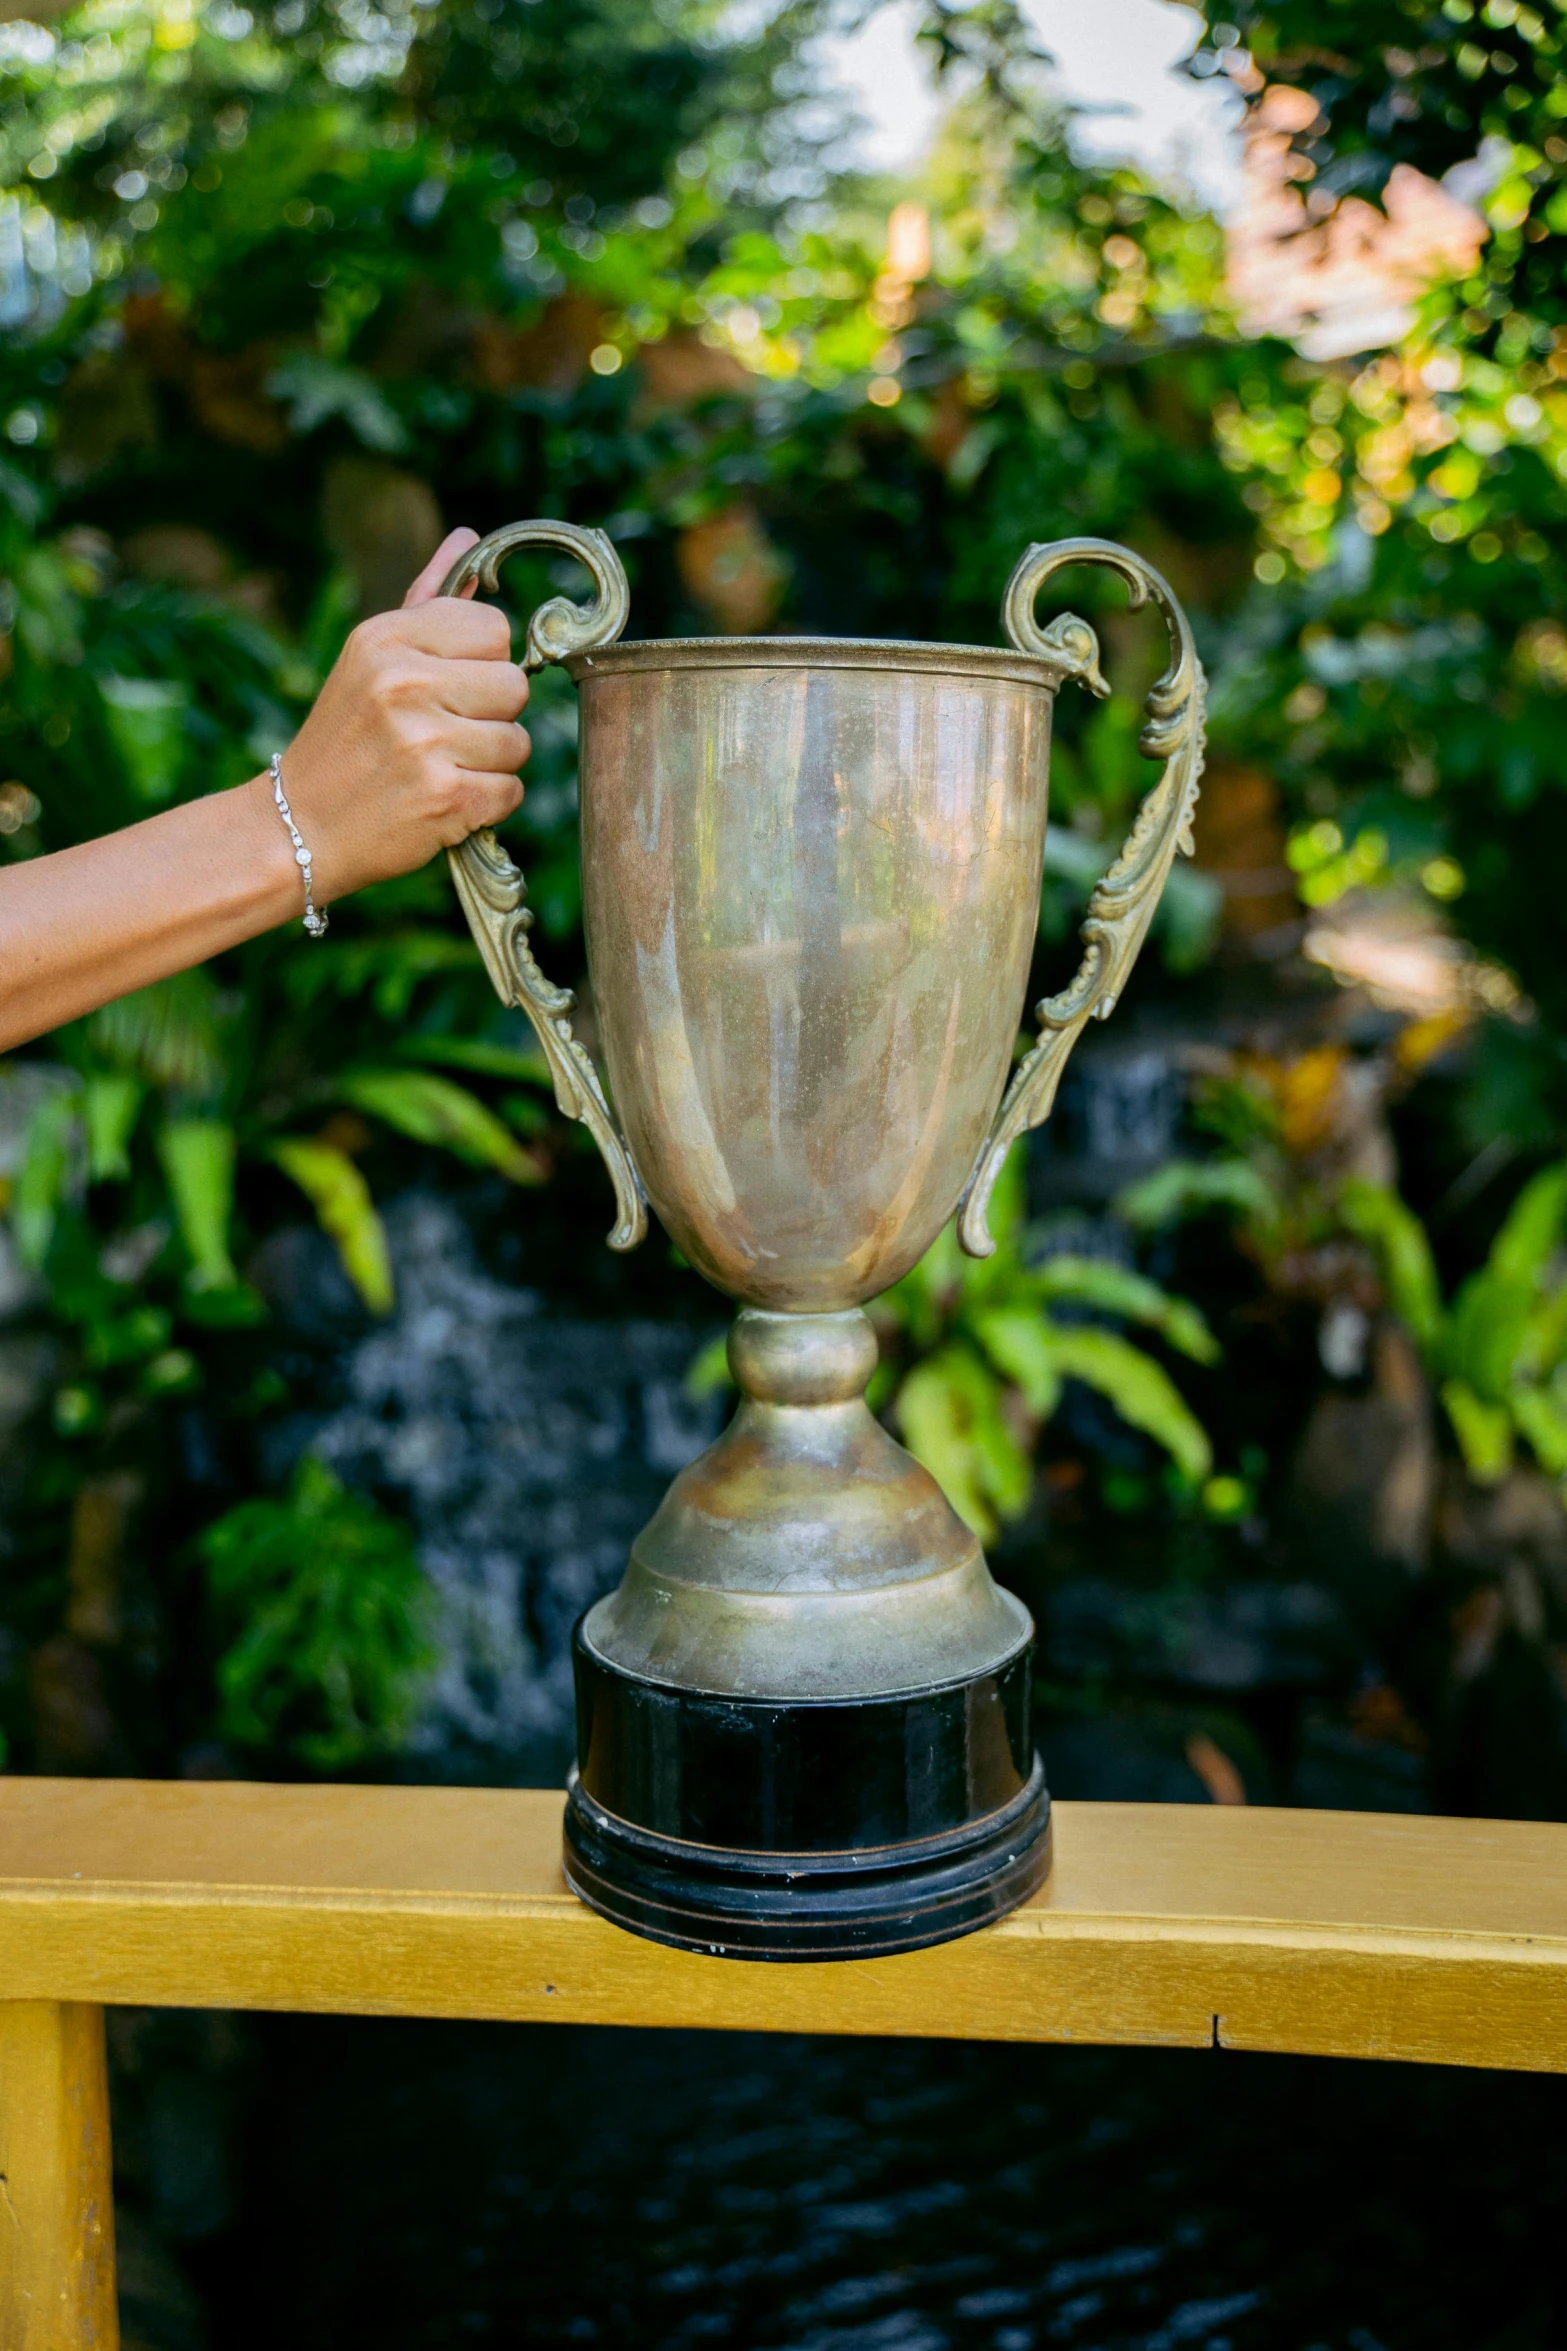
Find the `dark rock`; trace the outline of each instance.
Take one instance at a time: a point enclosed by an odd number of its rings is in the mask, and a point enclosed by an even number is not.
[[[455,1208],[435,1196],[417,1196],[394,1205],[387,1217],[399,1299],[393,1318],[356,1340],[337,1367],[343,1401],[326,1415],[295,1423],[288,1440],[296,1452],[307,1444],[351,1485],[395,1497],[409,1513],[441,1605],[441,1654],[411,1746],[423,1773],[558,1780],[570,1755],[574,1719],[568,1637],[577,1615],[621,1578],[631,1540],[655,1508],[671,1475],[711,1442],[725,1413],[720,1401],[691,1402],[683,1379],[710,1328],[565,1316],[546,1309],[536,1292],[495,1281],[475,1260],[471,1235]]]
[[[332,1348],[345,1345],[378,1326],[344,1272],[337,1250],[318,1227],[288,1224],[273,1231],[248,1260],[244,1272],[288,1333],[312,1346]]]
[[[1040,1744],[1052,1796],[1068,1800],[1157,1803],[1204,1803],[1209,1793],[1187,1757],[1184,1727],[1141,1714],[1106,1714],[1047,1722],[1041,1729]]]
[[[111,1703],[102,1652],[63,1631],[32,1652],[31,1689],[37,1768],[45,1772],[86,1773],[131,1770],[132,1757]]]
[[[1186,1080],[1170,1041],[1163,1038],[1126,1036],[1077,1052],[1064,1075],[1057,1108],[1047,1126],[1038,1130],[1031,1146],[1029,1195],[1037,1208],[1045,1211],[1067,1202],[1102,1203],[1173,1155],[1184,1107]]]
[[[61,1350],[53,1333],[20,1331],[0,1336],[0,1450],[10,1452],[29,1419],[39,1408],[57,1376]]]
[[[1402,1594],[1408,1577],[1427,1565],[1436,1492],[1437,1458],[1429,1390],[1410,1341],[1397,1325],[1387,1321],[1377,1327],[1372,1346],[1372,1386],[1367,1394],[1326,1393],[1313,1409],[1293,1464],[1291,1499],[1295,1548],[1302,1564],[1340,1590],[1352,1590],[1363,1607],[1387,1609]]]
[[[1444,1485],[1437,1523],[1438,1540],[1446,1560],[1469,1577],[1506,1580],[1510,1571],[1528,1570],[1558,1605],[1567,1608],[1567,1514],[1560,1486],[1536,1469],[1517,1468],[1493,1487],[1479,1487],[1455,1465]],[[1537,1632],[1544,1628],[1525,1624],[1521,1629]]]
[[[1290,1788],[1293,1803],[1313,1809],[1423,1814],[1432,1810],[1426,1757],[1395,1740],[1368,1738],[1347,1725],[1322,1716],[1308,1715],[1303,1725]]]
[[[1045,1602],[1041,1635],[1041,1671],[1075,1681],[1115,1677],[1225,1692],[1318,1686],[1342,1671],[1351,1652],[1343,1611],[1333,1595],[1315,1583],[1251,1581],[1193,1590],[1137,1590],[1107,1578],[1082,1577],[1056,1587]]]

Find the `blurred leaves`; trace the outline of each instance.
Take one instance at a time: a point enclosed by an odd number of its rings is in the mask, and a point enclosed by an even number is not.
[[[216,1672],[219,1735],[238,1749],[287,1755],[317,1771],[336,1772],[362,1765],[395,1745],[411,1719],[419,1677],[430,1663],[431,1597],[404,1524],[344,1488],[320,1460],[305,1456],[286,1499],[242,1502],[206,1528],[195,1544],[206,1578],[219,1648]]]
[[[394,1283],[385,1232],[362,1173],[345,1151],[320,1140],[286,1139],[273,1146],[272,1155],[278,1166],[296,1183],[310,1201],[322,1228],[336,1245],[345,1272],[370,1312],[388,1315],[394,1303]]]
[[[27,1125],[22,1162],[11,1193],[10,1214],[19,1259],[26,1268],[40,1270],[47,1258],[70,1165],[70,1149],[76,1126],[77,1100],[72,1092],[49,1092],[35,1108]]]
[[[151,810],[173,799],[186,745],[184,719],[191,697],[185,681],[126,678],[100,673],[96,682],[105,707],[109,735],[122,760],[134,795]]]
[[[1400,347],[1323,361],[1235,330],[1219,225],[1130,169],[1081,161],[1039,83],[1031,31],[1010,5],[931,11],[925,33],[956,103],[892,234],[889,190],[832,177],[836,119],[808,64],[821,9],[793,0],[762,26],[720,25],[702,0],[444,0],[417,10],[162,11],[136,1],[78,9],[1,42],[0,763],[20,819],[0,855],[53,851],[253,773],[288,740],[358,613],[395,600],[446,524],[549,511],[610,528],[631,569],[639,635],[709,632],[747,609],[784,629],[994,642],[999,590],[1027,539],[1081,529],[1152,553],[1192,608],[1213,680],[1212,733],[1267,773],[1296,887],[1313,920],[1369,891],[1413,890],[1475,946],[1499,1015],[1461,1083],[1471,1129],[1554,1154],[1567,1108],[1567,975],[1558,944],[1567,814],[1560,746],[1567,654],[1567,366],[1560,30],[1551,18],[1466,1],[1343,0],[1328,49],[1308,0],[1244,0],[1198,53],[1256,104],[1262,82],[1292,81],[1319,107],[1291,156],[1320,210],[1383,189],[1394,166],[1466,167],[1488,230],[1470,277],[1435,284]],[[214,1376],[221,1326],[260,1309],[236,1274],[300,1194],[373,1311],[391,1302],[376,1192],[426,1172],[417,1149],[537,1184],[559,1155],[559,1131],[533,1048],[497,1008],[439,862],[335,911],[331,938],[305,951],[294,926],[42,1040],[22,1066],[48,1065],[11,1180],[12,1231],[66,1353],[39,1493],[122,1430],[174,1462],[172,1402]],[[1205,1079],[1198,1112],[1213,1145],[1141,1183],[1121,1206],[1149,1241],[1186,1216],[1226,1215],[1275,1297],[1322,1300],[1352,1267],[1421,1338],[1473,1463],[1521,1442],[1546,1466],[1565,1456],[1556,1258],[1529,1263],[1526,1233],[1445,1304],[1417,1223],[1385,1185],[1354,1192],[1336,1140],[1353,1060],[1338,1046]],[[987,1283],[945,1236],[884,1309],[882,1394],[979,1526],[1026,1508],[1040,1435],[1078,1380],[1196,1481],[1207,1443],[1176,1381],[1199,1387],[1213,1343],[1195,1310],[1123,1267],[1035,1248],[1022,1214]],[[1127,692],[1101,712],[1059,712],[1043,929],[1063,939],[1146,783],[1135,708],[1162,654],[1096,582],[1072,583]],[[581,972],[574,710],[564,678],[538,681],[527,797],[513,836],[562,977]],[[1183,867],[1159,917],[1166,968],[1191,973],[1214,949],[1219,884]],[[543,564],[508,581],[519,605],[558,584]],[[287,1618],[302,1641],[336,1604]],[[339,1149],[345,1105],[371,1128]]]
[[[89,1055],[149,1083],[184,1095],[202,1097],[220,1090],[225,1074],[221,995],[209,971],[197,968],[117,999],[90,1016],[83,1028]]]
[[[274,370],[266,380],[266,393],[288,405],[291,431],[304,438],[330,419],[340,417],[355,438],[370,450],[399,455],[410,445],[407,430],[379,387],[364,372],[312,353],[297,353]]]
[[[88,1182],[123,1181],[132,1173],[128,1147],[146,1092],[138,1077],[122,1073],[102,1073],[89,1078],[83,1090],[83,1113],[87,1146]]]
[[[1128,1267],[1068,1253],[1044,1254],[1023,1223],[1022,1152],[1015,1149],[997,1186],[989,1221],[999,1247],[984,1261],[964,1257],[949,1226],[910,1274],[871,1308],[885,1348],[880,1387],[911,1449],[936,1476],[961,1516],[986,1542],[1027,1509],[1034,1487],[1034,1449],[1039,1433],[1058,1409],[1065,1380],[1079,1380],[1165,1453],[1188,1486],[1199,1487],[1212,1469],[1212,1448],[1202,1426],[1164,1366],[1106,1321],[1139,1324],[1187,1359],[1209,1366],[1220,1351],[1200,1312]]]
[[[233,1208],[237,1141],[233,1128],[220,1120],[187,1118],[165,1120],[158,1133],[158,1155],[166,1175],[180,1235],[191,1261],[191,1280],[196,1289],[223,1290],[235,1288],[238,1279],[228,1247]]]
[[[1567,1263],[1562,1250],[1567,1221],[1567,1161],[1544,1169],[1524,1186],[1494,1240],[1485,1262],[1459,1284],[1450,1303],[1443,1303],[1428,1237],[1418,1219],[1396,1195],[1364,1185],[1346,1188],[1346,1222],[1377,1251],[1390,1308],[1405,1322],[1438,1386],[1465,1464],[1478,1483],[1495,1484],[1511,1467],[1518,1438],[1528,1443],[1547,1475],[1567,1479]]]
[[[538,1158],[520,1146],[495,1115],[474,1094],[430,1070],[368,1070],[344,1075],[338,1087],[344,1101],[378,1118],[413,1141],[447,1149],[475,1166],[490,1166],[516,1183],[535,1186],[544,1180],[544,1170]]]
[[[1388,1303],[1428,1361],[1441,1344],[1443,1309],[1438,1275],[1429,1239],[1419,1219],[1394,1192],[1363,1182],[1346,1184],[1339,1200],[1346,1227],[1378,1253],[1384,1272]]]

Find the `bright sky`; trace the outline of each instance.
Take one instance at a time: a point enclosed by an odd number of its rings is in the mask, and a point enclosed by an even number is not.
[[[1080,152],[1136,160],[1157,173],[1186,181],[1206,202],[1222,211],[1239,190],[1238,96],[1223,77],[1196,83],[1173,69],[1194,48],[1201,21],[1195,10],[1171,0],[1021,0],[1055,62],[1062,94],[1092,111],[1079,117],[1076,136]],[[915,162],[930,136],[938,111],[925,64],[914,46],[919,0],[888,0],[857,34],[825,44],[823,54],[835,79],[852,95],[866,123],[859,156],[867,168],[893,170]]]

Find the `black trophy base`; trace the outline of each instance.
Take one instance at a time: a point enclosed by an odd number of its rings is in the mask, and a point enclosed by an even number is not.
[[[611,1666],[581,1637],[576,1639],[580,1766],[570,1780],[565,1827],[565,1872],[576,1893],[613,1922],[664,1944],[726,1956],[785,1962],[870,1957],[939,1943],[994,1921],[1028,1898],[1050,1868],[1050,1807],[1041,1765],[1028,1740],[1030,1643],[973,1680],[864,1700],[747,1701],[650,1682]]]

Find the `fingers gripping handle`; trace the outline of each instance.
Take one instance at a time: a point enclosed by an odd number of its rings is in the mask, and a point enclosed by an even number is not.
[[[630,615],[629,586],[617,552],[605,533],[561,521],[533,520],[506,525],[487,535],[460,556],[442,585],[440,594],[453,597],[475,580],[490,594],[498,592],[500,564],[507,555],[526,545],[561,548],[578,559],[593,579],[597,595],[592,605],[578,606],[563,596],[550,599],[538,608],[528,626],[523,666],[530,672],[575,653],[598,649],[618,639]]]
[[[593,1062],[571,1031],[572,992],[549,982],[534,958],[527,938],[534,918],[526,904],[524,878],[489,828],[476,833],[447,854],[458,895],[500,1000],[529,1014],[550,1069],[561,1113],[583,1123],[593,1136],[616,1189],[617,1217],[608,1245],[622,1251],[634,1247],[647,1233],[646,1197],[638,1171],[614,1120]],[[619,636],[629,615],[629,586],[613,545],[602,532],[549,520],[515,523],[491,533],[458,559],[440,593],[454,596],[475,579],[490,593],[497,592],[500,561],[519,546],[539,545],[561,548],[577,557],[591,574],[597,592],[593,604],[581,607],[560,596],[541,605],[529,622],[524,660],[526,670],[609,644]]]
[[[1075,678],[1100,698],[1110,691],[1100,673],[1098,640],[1089,625],[1068,612],[1041,628],[1033,615],[1039,589],[1057,570],[1074,563],[1099,563],[1126,580],[1133,610],[1153,599],[1166,621],[1171,647],[1170,664],[1148,695],[1140,747],[1147,756],[1165,758],[1164,772],[1142,805],[1122,851],[1092,895],[1081,934],[1086,952],[1069,988],[1036,1007],[1041,1036],[1015,1070],[966,1187],[957,1224],[960,1243],[970,1256],[989,1257],[997,1246],[986,1224],[989,1199],[1014,1140],[1049,1117],[1065,1063],[1088,1020],[1110,1016],[1143,944],[1177,853],[1192,854],[1191,828],[1203,763],[1205,682],[1186,617],[1161,574],[1130,551],[1098,538],[1078,538],[1029,547],[1014,571],[1003,600],[1003,623],[1012,645],[1049,662],[1061,679]]]

